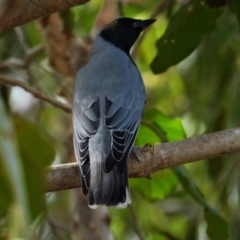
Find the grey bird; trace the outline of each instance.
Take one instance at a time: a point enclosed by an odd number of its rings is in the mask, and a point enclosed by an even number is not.
[[[86,66],[82,67],[79,71],[76,78],[73,97],[73,139],[76,158],[80,168],[82,192],[86,196],[88,193],[88,203],[91,208],[96,208],[100,205],[113,206],[121,208],[125,207],[131,202],[128,184],[127,158],[133,146],[141,119],[146,99],[146,94],[145,89],[141,75],[130,55],[130,50],[142,31],[156,20],[153,19],[141,20],[123,17],[115,20],[104,27],[99,33],[91,49],[89,61]]]

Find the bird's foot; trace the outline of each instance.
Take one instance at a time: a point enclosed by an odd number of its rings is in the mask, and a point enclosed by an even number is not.
[[[135,146],[133,146],[130,152],[137,160],[138,164],[139,163],[141,162],[143,165],[146,172],[145,174],[144,174],[146,178],[151,180],[151,174],[149,173],[147,173],[148,172],[147,168],[148,170],[147,166],[145,166],[145,163],[143,156],[142,156],[140,151],[138,150],[137,149]]]
[[[133,146],[130,153],[136,158],[138,162],[144,161],[143,160],[143,159],[137,150],[138,149],[134,146]]]

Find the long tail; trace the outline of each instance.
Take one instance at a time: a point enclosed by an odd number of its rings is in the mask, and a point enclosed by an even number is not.
[[[128,179],[127,166],[122,174],[118,172],[117,167],[114,167],[112,171],[108,173],[104,172],[103,164],[98,162],[92,162],[91,165],[90,179],[89,200],[89,206],[94,209],[100,205],[113,206],[120,208],[124,208],[131,203],[130,193],[128,186]]]

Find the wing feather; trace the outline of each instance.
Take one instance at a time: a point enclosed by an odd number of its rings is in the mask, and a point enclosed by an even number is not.
[[[111,172],[117,164],[117,170],[121,173],[123,173],[125,169],[128,156],[134,142],[141,118],[145,101],[145,95],[140,92],[129,92],[124,96],[122,96],[122,99],[117,99],[117,101],[113,101],[106,96],[105,101],[105,112],[104,110],[105,124],[106,128],[111,132],[112,139],[112,143],[111,148],[107,156],[104,164],[104,168],[105,172]]]
[[[78,104],[75,102],[73,102],[73,116],[74,132],[73,134],[75,154],[80,167],[81,177],[80,176],[83,193],[84,195],[88,194],[90,186],[90,170],[89,147],[89,139],[96,133],[100,123],[99,100],[99,98],[87,107],[89,108],[84,108],[84,105]]]

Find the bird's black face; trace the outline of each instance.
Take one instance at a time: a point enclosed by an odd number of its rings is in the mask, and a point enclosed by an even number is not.
[[[122,17],[124,18],[119,18],[113,21],[107,25],[101,30],[100,35],[103,38],[107,41],[113,44],[117,47],[121,49],[128,54],[132,46],[135,42],[139,36],[142,31],[151,24],[157,20],[154,19],[140,20],[129,18],[128,18]]]

